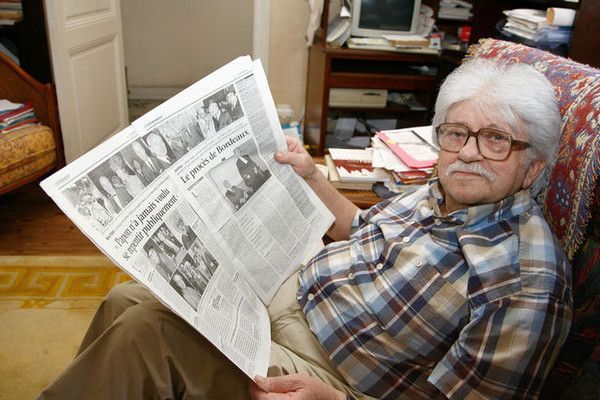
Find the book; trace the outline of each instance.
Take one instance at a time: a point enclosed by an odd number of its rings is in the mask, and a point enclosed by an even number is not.
[[[354,190],[371,190],[373,183],[371,182],[353,181],[349,182],[345,181],[341,181],[339,173],[333,160],[330,155],[325,155],[324,159],[325,159],[328,174],[327,175],[328,179],[333,186],[337,189]]]
[[[329,154],[336,168],[341,182],[384,182],[390,179],[389,174],[384,170],[380,168],[375,168],[372,166],[373,154],[372,148],[360,149],[351,149],[329,148]]]
[[[31,104],[27,102],[23,104],[12,103],[8,101],[4,102],[0,108],[0,133],[6,133],[38,122],[32,106]]]
[[[13,20],[18,21],[22,20],[23,14],[21,10],[15,9],[16,10],[8,9],[0,9],[0,19]]]
[[[463,0],[441,0],[440,3],[440,7],[454,7],[470,9],[473,7],[473,4]]]
[[[429,47],[430,43],[429,39],[419,35],[383,35],[383,38],[387,40],[390,44],[396,47]]]

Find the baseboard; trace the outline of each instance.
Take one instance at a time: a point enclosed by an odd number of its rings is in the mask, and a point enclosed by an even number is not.
[[[128,97],[130,99],[161,99],[165,100],[170,98],[184,89],[184,87],[161,87],[139,86],[132,86],[127,89],[129,90]]]

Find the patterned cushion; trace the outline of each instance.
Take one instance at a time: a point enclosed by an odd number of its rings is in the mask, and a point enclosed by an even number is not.
[[[40,125],[31,125],[16,130],[12,132],[0,134],[0,189],[12,183],[41,171],[49,168],[55,164],[56,160],[55,143],[53,134],[50,128]]]
[[[577,249],[583,242],[587,225],[591,215],[591,206],[594,190],[600,171],[600,98],[600,70],[536,49],[519,44],[490,39],[482,39],[478,45],[473,46],[469,49],[468,58],[478,57],[496,59],[509,63],[525,63],[531,65],[546,76],[554,86],[558,97],[560,112],[562,116],[562,137],[557,156],[557,162],[550,176],[550,182],[547,191],[541,195],[540,202],[550,225],[561,241],[569,259],[572,259]]]

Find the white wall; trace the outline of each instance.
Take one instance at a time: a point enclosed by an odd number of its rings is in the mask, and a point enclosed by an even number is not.
[[[310,11],[307,0],[270,0],[270,32],[269,55],[269,71],[268,78],[273,96],[276,104],[287,104],[291,105],[297,119],[303,115],[306,86],[306,75],[308,56],[308,49],[305,43],[305,35],[308,24]]]
[[[127,69],[128,87],[134,91],[140,88],[164,88],[169,98],[168,88],[184,88],[234,58],[241,55],[252,54],[253,6],[252,1],[244,0],[176,0],[172,1],[154,0],[121,0],[122,12],[125,61]]]
[[[253,34],[253,0],[176,0],[167,2],[159,0],[122,0],[122,8],[125,60],[131,97],[146,98],[154,93],[163,98],[167,98],[239,55],[252,54]],[[307,50],[304,39],[309,16],[308,0],[269,0],[269,22],[268,79],[276,104],[291,104],[297,118],[302,117],[306,82]]]

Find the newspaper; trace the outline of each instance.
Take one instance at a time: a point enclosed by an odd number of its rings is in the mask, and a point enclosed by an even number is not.
[[[196,83],[135,121],[128,127],[42,182],[41,186],[76,225],[114,262],[154,293],[156,297],[208,339],[248,376],[266,375],[270,350],[270,325],[266,307],[283,281],[317,250],[321,238],[333,221],[333,216],[304,181],[289,165],[279,164],[273,157],[275,151],[287,148],[261,64],[245,56],[235,60]]]

